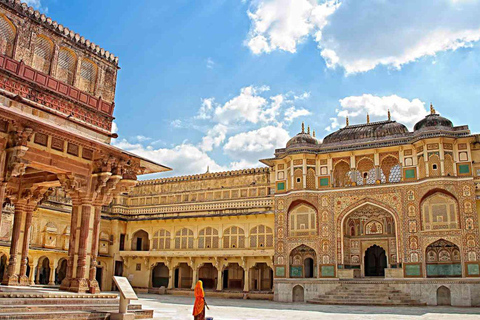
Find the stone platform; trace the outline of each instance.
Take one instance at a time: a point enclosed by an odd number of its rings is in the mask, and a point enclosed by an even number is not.
[[[429,305],[434,306],[442,304],[464,307],[480,306],[480,279],[451,278],[421,279],[376,279],[367,278],[353,280],[327,279],[275,279],[274,284],[274,300],[280,302],[309,302],[323,304],[380,305]]]
[[[54,288],[36,287],[10,287],[0,286],[0,320],[23,319],[69,319],[84,320],[82,319],[105,320],[110,319],[111,312],[118,312],[119,304],[118,294],[114,293],[86,294],[79,294],[68,292],[64,292]],[[153,310],[143,310],[141,304],[130,304],[128,308],[131,312],[135,314],[135,319],[151,319],[153,316]]]
[[[273,300],[275,295],[271,292],[249,292],[245,293],[241,291],[223,291],[205,290],[206,297],[222,298],[227,299],[239,299],[262,300]],[[165,293],[169,295],[182,296],[194,296],[193,290],[183,289],[168,289]],[[148,293],[158,293],[152,290]]]

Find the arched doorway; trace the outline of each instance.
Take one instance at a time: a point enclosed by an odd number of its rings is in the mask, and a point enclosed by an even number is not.
[[[132,236],[132,241],[131,250],[134,251],[148,251],[149,249],[149,239],[148,234],[146,231],[142,230],[137,230]]]
[[[175,270],[175,274],[174,287],[176,288],[191,289],[192,285],[193,277],[193,271],[191,267],[186,263],[180,263],[176,269]]]
[[[159,263],[153,268],[152,273],[152,287],[156,288],[160,287],[164,286],[163,287],[167,288],[169,283],[169,270],[167,266],[163,263]]]
[[[426,271],[427,277],[461,277],[462,275],[461,256],[460,251],[458,246],[451,242],[443,239],[440,239],[427,246],[426,251]]]
[[[314,277],[313,273],[314,269],[314,262],[312,258],[306,258],[304,261],[305,278],[312,278]]]
[[[437,290],[437,305],[445,305],[450,306],[451,304],[451,293],[450,289],[444,286],[440,286]]]
[[[202,280],[204,289],[215,289],[216,287],[217,278],[218,274],[217,270],[213,265],[212,263],[206,263],[200,267],[198,273],[199,280]]]
[[[374,245],[366,250],[364,259],[365,271],[365,276],[371,277],[378,276],[382,277],[386,275],[384,270],[387,266],[387,260],[385,251],[381,246]]]
[[[304,289],[302,286],[298,285],[297,285],[293,288],[292,293],[292,301],[295,302],[304,302]]]
[[[7,255],[2,255],[0,258],[0,281],[2,280],[5,273],[6,268],[7,264]]]
[[[308,246],[304,245],[300,245],[291,251],[290,256],[290,278],[312,278],[316,277],[316,253],[314,249]]]
[[[250,288],[251,291],[271,291],[273,287],[273,270],[265,263],[258,263],[250,269],[250,277],[251,281]]]
[[[223,274],[223,288],[225,289],[238,291],[236,290],[243,290],[244,286],[244,268],[240,267],[238,263],[231,263],[224,269]]]
[[[67,260],[64,258],[62,258],[59,263],[56,271],[55,282],[55,284],[61,284],[64,279],[66,275],[67,264]]]
[[[48,258],[49,257],[41,257],[39,260],[37,268],[36,281],[37,284],[48,285],[51,271],[50,268],[50,262]]]
[[[385,209],[375,204],[367,202],[348,213],[342,220],[343,246],[343,269],[359,269],[358,275],[367,276],[384,276],[385,273],[384,268],[398,267],[397,240],[396,225],[394,215]]]

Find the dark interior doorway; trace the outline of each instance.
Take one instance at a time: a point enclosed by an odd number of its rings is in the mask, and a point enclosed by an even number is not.
[[[385,250],[381,247],[376,245],[371,246],[373,247],[368,248],[365,254],[365,276],[370,277],[385,277],[385,272],[384,270],[387,266],[387,262]]]
[[[102,290],[102,281],[103,271],[103,267],[98,267],[97,265],[96,271],[96,275],[95,279],[97,280],[100,290]]]
[[[304,262],[305,278],[313,278],[314,276],[313,272],[314,270],[314,262],[312,258],[306,258]]]

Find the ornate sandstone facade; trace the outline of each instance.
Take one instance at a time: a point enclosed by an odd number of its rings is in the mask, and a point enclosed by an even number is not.
[[[164,171],[170,169],[112,147],[109,143],[118,59],[106,51],[18,1],[2,0],[0,6],[0,176],[3,210],[0,228],[0,275],[5,284],[56,284],[67,290],[85,292],[112,289],[111,275],[125,275],[138,290],[155,292],[162,286],[171,289],[191,289],[197,279],[203,279],[206,289],[245,292],[275,292],[275,299],[282,301],[307,300],[338,285],[340,279],[378,281],[393,278],[402,290],[418,292],[414,299],[435,304],[431,299],[440,285],[451,291],[453,304],[475,305],[480,295],[479,196],[476,185],[480,180],[480,139],[465,126],[454,126],[451,121],[437,114],[434,109],[410,131],[403,125],[391,120],[355,125],[349,124],[319,141],[304,128],[270,159],[261,160],[268,167],[143,181],[136,185],[136,174]]]

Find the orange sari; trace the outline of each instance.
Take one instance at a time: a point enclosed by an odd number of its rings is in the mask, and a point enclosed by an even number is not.
[[[203,288],[203,281],[199,280],[196,285],[194,290],[195,300],[193,311],[194,320],[205,320],[205,303],[204,298],[205,296]]]

